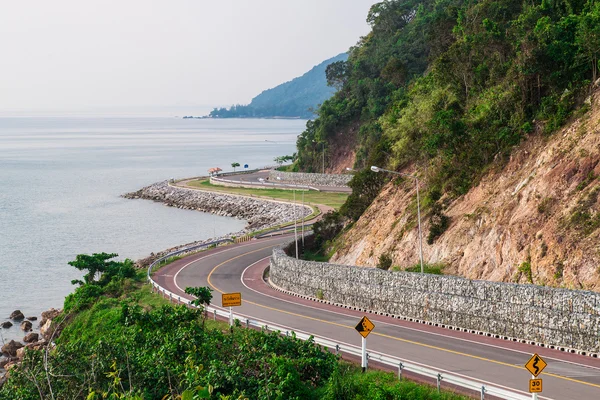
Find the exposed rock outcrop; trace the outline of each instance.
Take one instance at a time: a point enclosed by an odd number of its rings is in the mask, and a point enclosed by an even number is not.
[[[1,328],[7,329],[13,326],[13,325],[10,321],[6,321],[1,324],[0,325]]]
[[[452,200],[442,198],[443,212],[449,219],[448,228],[430,245],[426,241],[430,226],[430,212],[426,207],[422,216],[423,253],[426,264],[441,263],[447,266],[444,272],[475,279],[539,284],[570,288],[600,290],[600,119],[600,93],[596,93],[589,112],[552,136],[534,135],[513,151],[506,165],[499,162],[465,195]],[[419,236],[415,209],[416,193],[414,185],[408,181],[401,185],[388,184],[359,220],[337,243],[337,251],[331,259],[333,263],[368,266],[376,266],[381,255],[388,254],[393,258],[393,264],[402,268],[412,266],[419,263]],[[425,171],[412,169],[404,172],[425,175]],[[428,189],[424,178],[421,194]]]

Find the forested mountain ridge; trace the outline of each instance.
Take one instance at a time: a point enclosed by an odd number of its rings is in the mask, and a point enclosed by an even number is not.
[[[299,118],[313,118],[315,109],[324,101],[331,97],[336,90],[327,84],[325,73],[326,68],[330,63],[347,60],[347,53],[342,53],[317,65],[301,76],[270,89],[264,91],[252,99],[250,105],[234,105],[229,108],[215,108],[208,116],[215,118],[255,118],[276,117]]]
[[[338,173],[348,166],[358,169],[352,184],[354,192],[336,218],[339,228],[348,222],[356,222],[330,250],[336,249],[335,261],[375,265],[382,254],[391,257],[395,266],[406,267],[409,259],[418,261],[416,199],[413,180],[389,182],[393,176],[369,171],[372,165],[416,175],[420,180],[426,262],[445,264],[451,272],[478,278],[504,280],[526,279],[537,283],[592,288],[600,287],[599,203],[598,199],[600,167],[596,136],[598,132],[597,95],[600,47],[600,1],[594,0],[492,1],[442,0],[434,1],[385,1],[374,5],[366,18],[373,30],[350,49],[348,61],[327,68],[328,81],[340,90],[319,108],[317,117],[298,138],[297,170],[318,171],[324,144],[327,170]],[[533,169],[510,189],[508,201],[520,200],[529,204],[527,208],[505,208],[502,216],[493,213],[501,206],[485,195],[472,197],[487,184],[488,192],[495,190],[493,182],[508,182],[522,172],[514,158],[530,145],[538,162],[553,158],[556,168],[564,168],[564,177],[556,172]],[[543,232],[530,232],[549,211],[555,219],[547,238]],[[489,229],[456,230],[462,218],[474,218]],[[549,155],[546,147],[559,136],[579,145],[575,154],[567,143],[554,143],[556,154]],[[520,189],[535,181],[536,174],[547,177],[524,200]],[[468,244],[448,237],[453,234],[481,243],[477,254],[469,253]],[[521,235],[512,223],[530,212],[538,212],[521,226],[526,235]],[[572,157],[566,165],[560,157]]]

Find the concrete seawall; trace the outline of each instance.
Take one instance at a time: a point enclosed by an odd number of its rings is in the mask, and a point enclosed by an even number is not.
[[[321,297],[332,302],[390,315],[407,317],[444,325],[489,333],[503,337],[516,338],[552,346],[574,349],[587,353],[600,353],[600,294],[593,292],[551,288],[541,286],[470,280],[458,277],[402,272],[394,272],[377,269],[300,260],[287,256],[282,249],[274,249],[269,275],[272,283],[280,288],[309,297]]]

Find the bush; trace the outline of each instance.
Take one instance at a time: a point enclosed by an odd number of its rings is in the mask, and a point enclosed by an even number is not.
[[[386,253],[380,255],[378,261],[377,268],[385,270],[389,270],[392,264],[392,258],[390,254]]]

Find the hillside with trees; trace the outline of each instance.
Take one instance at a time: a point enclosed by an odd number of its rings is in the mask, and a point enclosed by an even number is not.
[[[234,105],[229,108],[216,108],[210,112],[209,117],[216,118],[272,118],[276,117],[297,118],[314,118],[314,110],[334,94],[335,88],[328,86],[325,73],[326,67],[332,63],[346,61],[347,53],[343,53],[324,61],[301,76],[270,89],[264,91],[252,99],[251,103],[247,105]]]
[[[339,172],[350,166],[358,170],[351,184],[355,190],[337,216],[338,230],[350,222],[356,223],[337,247],[329,247],[335,260],[376,266],[378,256],[387,255],[397,264],[405,262],[404,253],[416,251],[416,197],[413,180],[389,182],[394,176],[369,171],[371,164],[417,176],[421,182],[421,204],[426,226],[426,255],[430,262],[446,263],[449,270],[472,277],[513,280],[522,264],[536,267],[546,262],[550,271],[541,271],[542,283],[591,287],[599,280],[591,265],[598,265],[598,215],[599,158],[595,138],[598,122],[593,113],[597,96],[600,47],[600,2],[596,0],[545,0],[537,2],[497,0],[387,1],[373,5],[367,17],[372,31],[349,50],[349,60],[328,66],[326,73],[329,85],[340,89],[316,111],[318,116],[298,138],[297,170],[319,172],[323,147],[328,171]],[[481,224],[481,215],[503,235],[494,236],[500,244],[506,235],[518,235],[519,231],[502,224],[482,195],[458,215],[459,202],[473,196],[494,174],[497,184],[523,172],[513,163],[517,154],[528,154],[520,161],[541,163],[556,158],[555,169],[565,159],[546,153],[551,142],[563,157],[572,157],[565,189],[558,192],[558,179],[548,171],[547,187],[538,187],[530,194],[548,219],[557,215],[552,238],[534,231],[507,245],[512,251],[499,250],[500,265],[492,267],[462,254],[460,244],[447,242],[448,230],[457,226],[459,220],[472,218]],[[393,209],[384,209],[391,224],[385,242],[365,244],[370,227],[381,227],[383,221],[373,212],[360,221],[367,208],[390,203],[399,200]],[[510,194],[516,197],[522,186],[534,181],[540,171],[534,170],[511,187]],[[576,154],[564,143],[554,143],[558,135],[578,146]],[[542,222],[527,222],[520,229],[544,226]],[[479,251],[493,252],[493,242]],[[586,255],[575,260],[573,250]],[[438,247],[445,240],[445,249]]]

